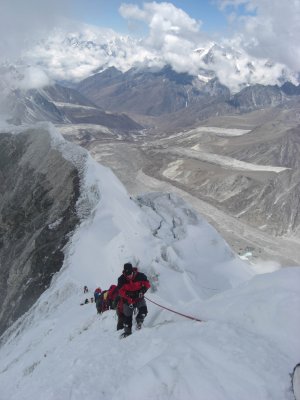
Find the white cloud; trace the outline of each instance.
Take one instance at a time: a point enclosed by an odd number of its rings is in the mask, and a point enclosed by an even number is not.
[[[176,7],[171,3],[165,2],[161,3],[152,2],[143,4],[144,10],[135,5],[131,4],[122,4],[119,10],[122,16],[127,19],[136,19],[148,23],[151,33],[160,32],[172,32],[183,37],[188,33],[198,33],[201,25],[201,21],[197,21],[189,16],[182,10]]]
[[[10,107],[7,104],[7,98],[13,90],[19,89],[24,90],[33,89],[37,89],[42,88],[52,83],[52,81],[45,72],[43,68],[31,66],[18,65],[14,67],[2,68],[1,74],[0,85],[0,115],[2,114],[6,115],[2,118],[5,119],[9,118]]]
[[[253,13],[246,16],[237,16],[232,22],[243,37],[243,47],[253,56],[261,58],[268,58],[276,62],[284,64],[293,70],[300,71],[300,48],[299,44],[300,32],[300,4],[299,0],[291,0],[287,1],[277,0],[220,0],[220,4],[223,10],[228,10],[228,6],[235,6],[244,5],[248,11]]]
[[[204,37],[200,32],[201,21],[197,21],[189,16],[182,10],[177,8],[171,3],[159,3],[154,2],[150,3],[144,3],[144,9],[141,9],[135,5],[129,4],[123,4],[120,8],[120,12],[123,17],[127,19],[133,19],[144,22],[148,25],[149,30],[149,34],[145,40],[145,45],[160,52],[168,50],[168,43],[175,42],[175,40],[178,46],[181,42],[188,45],[189,48],[194,46],[199,39],[201,34],[203,41]]]
[[[244,85],[257,83],[266,84],[279,84],[284,76],[296,84],[300,60],[299,47],[295,37],[300,37],[298,18],[299,1],[293,0],[283,7],[278,0],[272,1],[272,8],[269,0],[221,0],[219,3],[225,11],[232,11],[232,5],[242,4],[253,13],[249,16],[239,17],[237,12],[232,17],[232,22],[238,29],[232,38],[223,38],[219,40],[219,45],[215,45],[201,30],[201,22],[192,18],[182,10],[167,2],[159,3],[155,2],[145,3],[140,7],[133,4],[121,4],[120,14],[130,22],[134,20],[147,25],[149,31],[141,41],[127,36],[123,36],[111,30],[76,24],[49,31],[47,38],[36,43],[38,28],[42,26],[49,28],[58,22],[57,16],[61,10],[66,11],[69,0],[53,0],[53,9],[48,12],[49,5],[43,12],[42,7],[47,5],[45,0],[31,0],[26,9],[21,0],[12,0],[12,5],[5,8],[6,19],[14,21],[13,26],[18,25],[19,14],[13,19],[17,6],[20,5],[19,13],[25,11],[23,24],[28,28],[28,33],[20,21],[20,28],[15,31],[17,36],[1,35],[14,43],[9,50],[16,48],[22,49],[22,56],[27,65],[37,66],[44,69],[46,74],[52,79],[62,81],[78,81],[85,78],[101,68],[112,66],[124,71],[138,64],[161,67],[166,64],[170,64],[176,72],[186,72],[197,75],[202,68],[213,70],[221,82],[234,91],[240,90]],[[206,64],[203,58],[210,51],[213,55],[210,63]],[[34,14],[30,16],[33,6],[37,6]],[[24,47],[24,38],[30,46]],[[0,16],[0,26],[5,17]],[[202,48],[204,52],[194,50]],[[2,40],[0,47],[5,47]],[[7,51],[1,54],[7,55]]]
[[[300,37],[300,23],[296,12],[299,7],[299,1],[292,0],[286,8],[282,4],[281,0],[252,0],[221,0],[220,4],[225,11],[230,6],[243,5],[247,11],[252,13],[252,16],[242,17],[232,16],[232,22],[239,28],[231,39],[220,39],[221,48],[214,50],[214,60],[208,67],[213,69],[221,82],[228,86],[234,91],[240,90],[243,85],[256,83],[267,84],[278,84],[283,75],[296,83],[295,73],[291,72],[299,70],[300,57],[293,57],[299,53],[299,46],[296,38]],[[201,22],[189,17],[183,10],[176,8],[172,3],[144,3],[143,8],[130,4],[123,4],[120,8],[121,15],[128,20],[135,19],[148,24],[149,32],[143,43],[150,53],[154,53],[156,58],[170,64],[178,72],[187,72],[196,74],[200,67],[208,68],[201,60],[201,56],[193,51],[199,47],[209,48],[211,44],[206,36],[201,31]],[[295,27],[294,33],[289,33],[290,26]],[[281,35],[281,39],[277,45],[276,37]],[[253,16],[256,9],[258,16]],[[291,37],[288,41],[287,32]],[[282,7],[286,10],[281,13]]]
[[[62,29],[56,29],[46,40],[42,41],[32,49],[25,54],[24,57],[28,63],[38,64],[46,70],[48,75],[57,80],[67,80],[78,81],[90,75],[99,68],[105,66],[114,66],[123,71],[128,70],[133,64],[143,62],[148,59],[153,59],[154,56],[138,41],[129,37],[122,36],[109,29],[101,29],[94,27],[83,25],[77,25],[75,30],[67,32]]]
[[[24,48],[30,47],[32,41],[35,40],[59,23],[65,14],[66,16],[72,0],[51,0],[51,3],[47,0],[10,0],[8,1],[1,1],[0,22],[0,59],[3,59],[20,56]]]
[[[50,84],[51,82],[49,78],[43,69],[35,67],[30,67],[25,70],[23,77],[23,79],[19,82],[18,87],[25,90],[33,88],[38,89],[38,88],[42,88]]]
[[[244,86],[258,83],[265,85],[274,85],[282,83],[280,79],[285,79],[297,84],[296,74],[285,66],[284,64],[276,63],[271,63],[268,58],[257,58],[250,55],[243,48],[243,38],[238,36],[234,39],[228,40],[223,42],[223,46],[214,46],[213,51],[213,61],[209,66],[214,70],[220,82],[229,87],[234,92],[241,90]],[[205,69],[205,64],[202,65]],[[237,49],[234,51],[231,49]]]
[[[140,9],[137,5],[131,4],[127,4],[123,3],[120,7],[119,9],[120,13],[124,18],[129,19],[133,19],[142,21],[146,21],[148,20],[146,12]]]
[[[173,4],[165,2],[161,3],[152,2],[143,4],[143,9],[133,4],[123,4],[120,8],[120,12],[123,17],[129,20],[133,19],[144,22],[148,25],[149,33],[143,42],[144,46],[157,58],[163,59],[165,63],[170,63],[177,72],[187,72],[196,73],[198,68],[193,55],[193,50],[201,43],[207,43],[207,39],[200,29],[202,22],[189,17],[183,10],[176,8]]]

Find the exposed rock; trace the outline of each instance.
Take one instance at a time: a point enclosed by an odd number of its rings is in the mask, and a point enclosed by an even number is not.
[[[55,124],[82,123],[80,124],[88,123],[101,125],[122,132],[137,131],[142,129],[143,127],[128,116],[123,114],[115,114],[110,112],[106,112],[100,108],[74,89],[61,86],[57,84],[52,86],[48,86],[42,89],[18,90],[10,91],[7,95],[3,106],[6,113],[10,116],[9,121],[14,124],[19,125],[23,123],[32,123],[40,121],[48,121]]]
[[[9,121],[14,124],[19,125],[23,123],[30,123],[38,121],[49,121],[55,123],[66,123],[68,121],[64,115],[55,105],[36,89],[32,89],[27,91],[19,90],[14,90],[8,94],[5,100],[5,110],[10,116]]]
[[[6,133],[0,133],[0,301],[1,305],[0,318],[0,334],[19,317],[31,307],[37,299],[49,285],[54,274],[61,269],[64,258],[64,248],[79,219],[76,213],[75,205],[79,196],[79,175],[75,166],[65,159],[59,151],[51,147],[49,133],[41,129],[31,129],[17,135]]]
[[[292,234],[300,236],[300,161],[299,157],[300,151],[300,125],[289,129],[283,126],[282,127],[278,121],[276,130],[273,126],[273,136],[267,135],[262,132],[272,132],[272,128],[271,124],[266,124],[262,127],[258,129],[242,143],[242,140],[239,145],[233,143],[231,150],[227,149],[228,153],[233,157],[237,157],[241,160],[260,165],[274,165],[288,168],[285,172],[277,175],[267,181],[261,181],[254,179],[255,190],[250,191],[252,199],[244,195],[246,192],[241,191],[239,201],[232,201],[231,205],[227,204],[228,208],[235,208],[235,213],[239,215],[253,225],[264,225],[263,229],[270,231],[273,235],[279,235]],[[244,207],[242,207],[241,200],[244,196]]]
[[[182,110],[193,105],[197,105],[197,111],[214,101],[223,102],[230,99],[230,91],[215,78],[207,81],[201,81],[198,77],[192,76],[186,73],[176,73],[169,65],[160,70],[155,70],[148,68],[140,69],[134,68],[124,73],[117,72],[111,69],[109,75],[112,79],[108,79],[108,71],[97,74],[82,81],[77,87],[79,91],[92,101],[102,108],[116,112],[122,112],[157,117]]]
[[[258,84],[246,87],[236,94],[231,94],[229,88],[220,83],[217,77],[210,70],[204,70],[202,75],[194,76],[187,73],[177,73],[169,65],[159,70],[148,68],[133,68],[123,73],[114,68],[110,68],[85,79],[77,85],[77,89],[85,96],[98,106],[106,110],[119,113],[125,112],[142,125],[151,129],[151,133],[162,131],[173,132],[180,129],[190,128],[209,118],[225,115],[237,115],[264,108],[275,107],[286,103],[300,94],[299,87],[287,82],[282,87],[269,85],[265,86]]]
[[[251,226],[256,227],[275,236],[287,235],[300,237],[300,163],[299,159],[300,149],[300,125],[298,125],[298,116],[299,105],[295,102],[294,109],[288,110],[278,107],[276,119],[261,125],[249,133],[237,136],[213,135],[208,127],[205,133],[205,126],[198,132],[196,130],[168,141],[168,150],[164,150],[164,157],[161,163],[156,162],[156,174],[163,174],[198,197],[229,213],[233,216],[246,222]],[[175,150],[176,143],[180,146],[179,150]],[[247,163],[243,167],[239,161]],[[223,155],[229,158],[222,159]],[[277,172],[273,167],[279,168]],[[188,151],[183,149],[193,149]]]
[[[247,87],[240,91],[239,93],[235,94],[231,102],[234,106],[238,108],[243,112],[247,112],[258,109],[266,107],[275,106],[282,104],[284,100],[284,95],[278,86],[267,86],[256,84],[257,85]]]
[[[95,107],[95,104],[90,101],[77,91],[77,90],[56,84],[54,85],[45,87],[39,91],[42,95],[48,99],[49,101],[57,103],[57,102],[83,106]]]
[[[300,85],[296,86],[290,82],[286,82],[281,86],[281,90],[286,94],[290,96],[299,95],[300,95]]]

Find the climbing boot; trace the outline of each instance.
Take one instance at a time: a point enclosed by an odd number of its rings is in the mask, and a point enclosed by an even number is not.
[[[126,324],[124,324],[124,333],[120,336],[124,338],[132,334],[132,331],[131,326],[130,326]]]
[[[144,319],[144,314],[141,315],[136,318],[136,329],[138,330],[142,328],[142,326]]]

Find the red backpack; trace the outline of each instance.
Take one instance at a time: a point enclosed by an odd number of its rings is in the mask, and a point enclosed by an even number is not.
[[[109,300],[114,301],[112,300],[116,300],[115,299],[118,294],[118,289],[116,285],[111,285],[109,289],[108,290],[108,296]]]

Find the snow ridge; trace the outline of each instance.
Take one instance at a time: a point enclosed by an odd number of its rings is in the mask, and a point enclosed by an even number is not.
[[[286,268],[272,273],[255,276],[249,265],[238,258],[214,229],[182,200],[172,194],[155,193],[143,195],[134,200],[129,197],[124,188],[110,170],[99,165],[85,152],[67,143],[53,131],[53,145],[81,167],[84,189],[92,200],[92,211],[83,217],[67,248],[64,266],[31,310],[13,325],[1,338],[0,357],[0,400],[30,400],[42,397],[46,400],[91,400],[97,398],[108,400],[122,398],[126,400],[205,399],[224,400],[233,399],[292,400],[289,374],[299,360],[300,352],[298,337],[300,322],[297,311],[300,305],[300,267]],[[130,260],[149,276],[153,288],[146,296],[157,302],[207,321],[202,323],[189,320],[162,309],[148,302],[149,312],[142,330],[120,341],[113,310],[97,316],[94,303],[79,306],[86,295],[82,291],[84,284],[90,288],[89,297],[97,286],[107,289],[121,273],[123,264]]]

